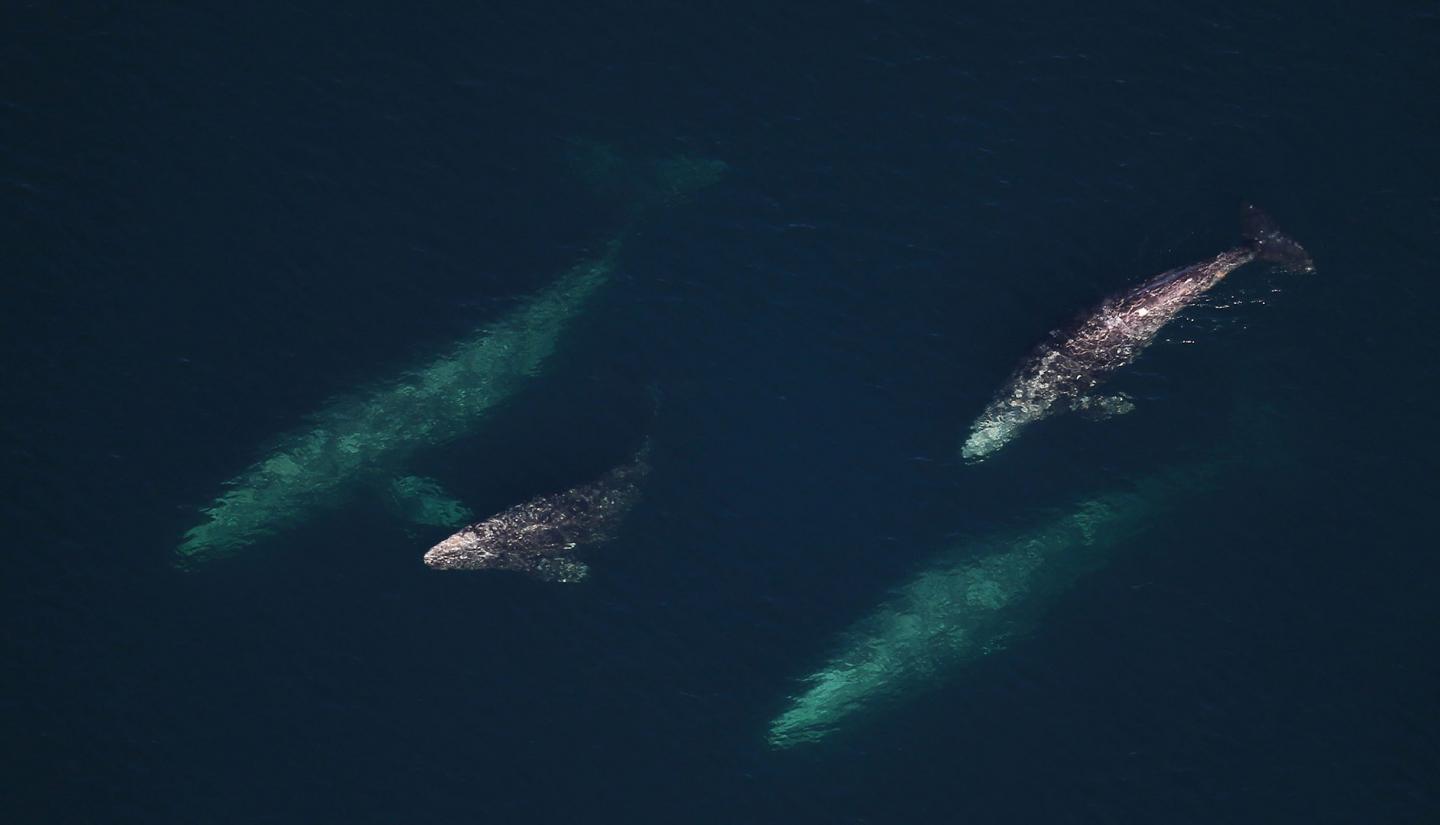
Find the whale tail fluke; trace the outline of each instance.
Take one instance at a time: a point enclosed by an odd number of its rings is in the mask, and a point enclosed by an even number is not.
[[[656,160],[632,158],[621,153],[608,144],[577,139],[568,141],[567,155],[571,165],[598,195],[636,211],[657,206],[669,206],[682,202],[692,193],[712,185],[724,175],[728,167],[723,161],[686,155],[679,155]]]
[[[1267,213],[1253,205],[1247,205],[1244,209],[1242,219],[1242,235],[1248,245],[1254,249],[1259,259],[1273,263],[1291,272],[1311,272],[1315,269],[1311,258],[1301,245],[1281,232],[1273,220]]]

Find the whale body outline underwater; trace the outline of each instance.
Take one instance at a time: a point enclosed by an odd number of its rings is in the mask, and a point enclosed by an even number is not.
[[[390,499],[428,525],[444,519],[459,527],[469,515],[467,508],[449,498],[433,479],[405,475],[404,466],[420,452],[458,440],[478,427],[550,362],[570,324],[592,304],[595,296],[610,283],[624,239],[647,209],[675,204],[718,181],[728,168],[722,161],[681,156],[640,164],[623,160],[605,147],[583,143],[576,152],[593,186],[620,190],[633,199],[626,227],[594,257],[576,264],[505,316],[477,330],[425,364],[363,392],[341,397],[311,415],[308,426],[284,434],[267,454],[224,484],[224,491],[200,511],[202,519],[185,533],[174,555],[175,567],[187,570],[233,555],[343,503],[349,494],[366,485],[388,488]]]

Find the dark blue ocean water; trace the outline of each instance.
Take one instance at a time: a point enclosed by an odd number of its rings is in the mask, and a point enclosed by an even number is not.
[[[1314,4],[600,3],[580,4],[12,4],[0,14],[0,548],[0,818],[7,822],[534,823],[1419,823],[1440,821],[1440,562],[1434,554],[1435,299],[1440,247],[1440,10],[1434,3]],[[223,483],[327,401],[424,361],[602,247],[628,220],[615,194],[589,190],[561,159],[573,141],[597,141],[633,157],[715,157],[730,167],[717,186],[633,224],[611,287],[576,326],[547,370],[472,435],[426,461],[481,513],[593,477],[651,433],[657,454],[647,498],[581,586],[427,571],[418,557],[436,539],[359,498],[222,565],[187,573],[172,567],[176,544]],[[810,747],[772,751],[765,730],[846,627],[945,545],[1029,524],[1080,498],[1184,461],[1250,451],[1268,456],[1154,521],[1113,564],[1058,595],[1026,637]],[[1031,343],[1103,294],[1234,245],[1242,201],[1263,204],[1316,258],[1313,276],[1242,269],[1118,380],[1139,409],[1107,423],[1057,417],[977,467],[955,452],[966,427]],[[1264,410],[1263,449],[1230,426],[1236,410]]]

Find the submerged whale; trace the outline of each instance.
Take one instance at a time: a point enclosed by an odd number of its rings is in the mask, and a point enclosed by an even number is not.
[[[631,459],[592,482],[560,493],[538,497],[468,526],[431,548],[424,556],[425,565],[437,570],[506,570],[526,573],[547,581],[578,582],[589,572],[586,564],[575,557],[575,550],[611,541],[619,525],[640,497],[640,484],[649,472],[650,445],[648,439]]]
[[[1170,320],[1239,267],[1259,259],[1296,272],[1313,272],[1313,263],[1303,247],[1280,232],[1268,216],[1253,206],[1246,206],[1242,226],[1243,244],[1206,261],[1165,272],[1135,287],[1109,297],[1070,327],[1055,331],[1032,351],[972,425],[960,453],[966,461],[978,462],[1002,448],[1027,425],[1066,408],[1102,416],[1125,413],[1134,407],[1125,395],[1095,395],[1094,390],[1111,373],[1134,360]]]
[[[463,506],[447,497],[433,480],[407,475],[406,464],[424,451],[454,441],[477,429],[498,406],[544,369],[571,324],[611,280],[624,236],[623,232],[592,259],[578,263],[504,317],[491,322],[418,368],[332,403],[313,415],[306,427],[281,437],[270,452],[226,484],[226,490],[202,510],[202,521],[187,532],[177,550],[176,565],[185,568],[232,555],[280,531],[294,527],[324,509],[339,506],[351,494],[368,486],[388,491],[391,502],[423,523],[458,526],[471,516]],[[603,149],[591,149],[586,161],[596,177],[613,178],[617,172],[628,176],[626,193],[636,196],[635,211],[649,205],[673,203],[719,179],[726,166],[720,161],[678,158],[643,165],[625,164]]]
[[[1231,460],[1217,459],[1163,471],[1128,487],[1081,500],[1060,515],[1028,529],[960,542],[946,550],[844,634],[828,663],[803,680],[805,687],[771,723],[768,738],[772,747],[785,748],[826,738],[848,722],[855,722],[914,693],[940,686],[957,667],[1006,647],[1009,641],[1031,629],[1055,597],[1087,573],[1104,566],[1120,548],[1142,536],[1147,527],[1182,503],[1205,495]]]

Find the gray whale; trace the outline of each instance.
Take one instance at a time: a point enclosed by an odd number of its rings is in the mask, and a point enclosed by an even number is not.
[[[538,497],[463,528],[428,551],[423,558],[426,565],[435,570],[507,570],[526,573],[546,581],[578,582],[588,574],[588,567],[574,556],[578,548],[602,544],[612,539],[621,522],[640,497],[640,485],[649,472],[650,443],[648,439],[629,461],[612,469],[594,481],[563,492]]]
[[[1313,272],[1313,263],[1303,248],[1280,232],[1266,214],[1253,206],[1246,206],[1242,226],[1243,243],[1206,261],[1168,271],[1107,299],[1071,326],[1056,331],[1035,347],[972,425],[961,449],[962,458],[972,463],[984,460],[1015,438],[1023,427],[1066,408],[1102,416],[1127,412],[1133,407],[1124,395],[1100,396],[1093,392],[1111,373],[1134,360],[1170,320],[1239,267],[1256,260],[1268,262],[1294,272]]]

